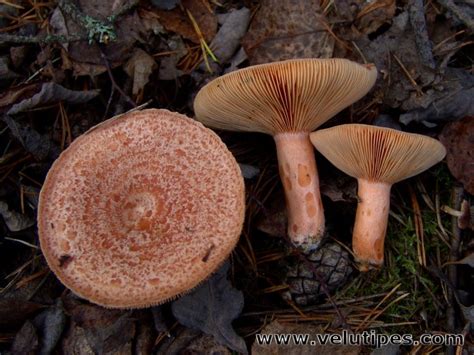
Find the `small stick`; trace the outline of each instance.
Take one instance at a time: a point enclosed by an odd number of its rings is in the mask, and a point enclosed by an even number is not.
[[[122,96],[125,100],[128,103],[133,107],[137,106],[133,100],[120,88],[116,82],[112,73],[110,65],[103,50],[99,47],[101,55],[101,59],[102,58],[104,63],[107,70],[107,72],[111,81],[112,86],[111,91],[111,97],[113,93],[113,90],[117,90]],[[109,104],[111,100],[109,97]]]
[[[58,42],[59,43],[66,43],[78,41],[87,39],[87,36],[70,35],[66,36],[62,35],[51,35],[29,36],[15,35],[3,33],[0,33],[0,44],[6,43],[25,44],[34,44],[38,43],[43,44],[54,43]]]
[[[401,285],[401,283],[397,285],[377,304],[377,305],[365,318],[360,325],[356,328],[356,332],[360,330],[369,320],[370,318],[377,310],[391,295],[395,293],[395,292]]]
[[[450,11],[462,22],[468,27],[471,31],[474,30],[474,20],[473,20],[460,8],[455,4],[453,0],[438,0],[439,3],[446,9]]]
[[[457,217],[452,216],[452,235],[450,240],[451,244],[450,250],[449,261],[452,262],[459,260],[459,249],[461,241],[461,231],[458,226],[457,221]],[[448,292],[449,303],[448,306],[447,315],[448,329],[451,331],[455,331],[456,327],[456,312],[453,306],[455,303],[455,297],[451,288]],[[457,186],[453,188],[452,202],[455,209],[459,210],[460,208],[464,191],[462,187]],[[457,286],[457,266],[451,263],[448,267],[448,271],[447,275],[450,282],[456,290]]]
[[[423,95],[423,93],[421,89],[417,83],[410,74],[409,72],[399,58],[394,54],[392,54],[395,59],[410,82],[414,87],[418,94]]]
[[[424,234],[423,221],[419,204],[415,193],[413,189],[409,186],[410,195],[413,209],[415,226],[415,230],[417,238],[417,244],[418,260],[420,265],[426,266],[426,256],[424,242]]]

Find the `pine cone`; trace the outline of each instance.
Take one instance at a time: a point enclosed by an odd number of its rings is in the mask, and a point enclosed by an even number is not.
[[[301,306],[313,304],[325,297],[325,293],[318,279],[314,276],[313,271],[318,272],[320,279],[324,281],[330,293],[343,286],[347,281],[353,269],[348,252],[342,248],[339,244],[329,242],[317,250],[305,255],[308,262],[299,261],[293,265],[289,266],[286,277],[286,282],[289,286],[289,290],[282,296]]]

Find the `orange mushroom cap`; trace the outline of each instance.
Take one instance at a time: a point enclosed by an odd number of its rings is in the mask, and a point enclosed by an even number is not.
[[[165,110],[150,109],[126,114],[102,123],[75,140],[54,163],[41,190],[38,214],[38,226],[41,248],[49,266],[61,281],[76,294],[100,305],[116,308],[136,308],[159,304],[190,290],[210,275],[228,256],[238,241],[244,220],[244,184],[238,164],[217,135],[197,122],[183,115]]]

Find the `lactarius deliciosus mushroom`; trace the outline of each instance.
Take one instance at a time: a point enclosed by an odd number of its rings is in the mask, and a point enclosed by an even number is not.
[[[194,107],[197,119],[211,127],[227,130],[260,132],[272,135],[276,143],[280,174],[285,192],[288,216],[288,235],[294,244],[307,250],[316,249],[324,234],[325,223],[319,188],[319,184],[313,148],[308,137],[309,133],[339,112],[366,94],[374,84],[377,75],[374,65],[363,65],[343,59],[299,59],[254,66],[232,72],[214,80],[202,88],[195,99]]]
[[[395,183],[418,174],[442,160],[445,155],[445,148],[439,141],[423,135],[408,133],[386,128],[357,124],[347,124],[311,133],[310,138],[315,147],[331,162],[337,167],[349,175],[358,179],[358,194],[359,200],[355,220],[352,243],[355,257],[361,271],[366,271],[374,267],[379,267],[383,264],[384,252],[384,243],[388,220],[391,186]]]
[[[244,184],[238,164],[217,135],[201,124],[183,115],[165,110],[151,109],[119,116],[95,127],[77,139],[60,156],[53,165],[47,176],[40,195],[38,218],[39,237],[42,251],[51,269],[64,284],[78,295],[100,305],[116,308],[137,308],[162,303],[193,288],[211,274],[228,256],[238,241],[244,218]]]

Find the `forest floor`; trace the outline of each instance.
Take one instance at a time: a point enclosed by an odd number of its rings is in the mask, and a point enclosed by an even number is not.
[[[0,5],[0,239],[0,353],[70,353],[79,354],[216,353],[294,354],[320,352],[339,354],[387,354],[474,353],[472,330],[474,326],[474,255],[472,199],[474,192],[474,95],[473,56],[474,5],[472,1],[430,0],[366,0],[262,0],[153,0],[149,2],[134,0],[1,0]],[[323,274],[312,287],[296,290],[294,284],[300,282],[301,255],[287,244],[285,206],[273,139],[263,134],[217,132],[241,165],[246,183],[246,217],[240,242],[226,265],[203,285],[212,293],[206,294],[201,288],[177,301],[141,310],[110,310],[92,304],[73,295],[50,271],[39,248],[36,219],[39,191],[52,162],[77,137],[99,122],[136,108],[164,108],[194,117],[193,100],[200,87],[224,73],[252,65],[288,59],[343,57],[361,63],[375,63],[379,75],[375,86],[366,96],[327,122],[323,128],[346,123],[361,123],[388,127],[438,138],[447,147],[447,158],[422,174],[393,186],[383,268],[365,273],[357,271],[351,257],[351,232],[357,204],[356,182],[316,154],[329,236],[314,264]],[[374,344],[361,346],[260,346],[254,342],[258,333],[305,334],[340,333],[344,330],[356,333],[399,334],[464,334],[464,345],[392,345],[376,352]],[[186,308],[189,297],[195,297],[207,306],[180,322],[175,308]],[[242,306],[236,311],[229,302]]]

